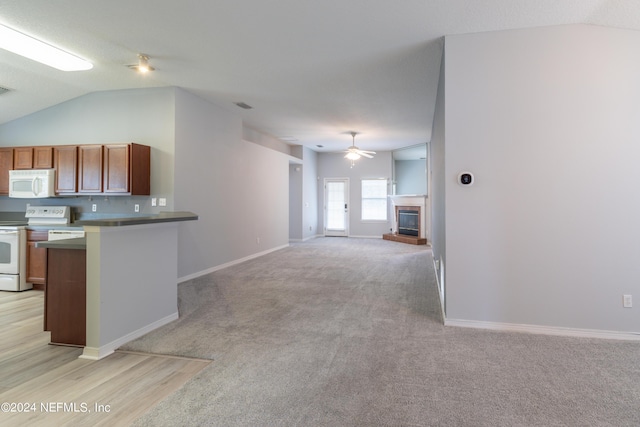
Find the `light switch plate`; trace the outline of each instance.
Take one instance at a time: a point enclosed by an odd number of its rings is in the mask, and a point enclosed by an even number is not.
[[[159,198],[159,206],[166,206],[167,203],[166,198]]]

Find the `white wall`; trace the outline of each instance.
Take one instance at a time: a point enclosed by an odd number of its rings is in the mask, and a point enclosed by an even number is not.
[[[361,217],[361,179],[387,178],[389,186],[388,194],[391,190],[392,166],[392,152],[378,152],[373,159],[363,158],[357,161],[355,166],[351,169],[350,162],[340,153],[318,153],[318,175],[319,179],[318,190],[318,234],[324,234],[324,193],[323,184],[325,178],[349,178],[349,207],[349,235],[356,237],[377,237],[382,238],[383,233],[389,233],[393,217],[391,213],[391,203],[389,203],[389,220],[385,222],[362,222]]]
[[[178,318],[177,295],[177,242],[180,223],[163,223],[121,227],[86,227],[87,243],[87,344],[82,357],[96,359],[104,357],[123,344],[169,322]]]
[[[640,155],[640,56],[640,32],[578,25],[464,35],[446,37],[445,94],[446,140],[444,164],[444,187],[446,191],[446,287],[447,318],[618,331],[640,331],[640,308],[622,308],[622,294],[633,294],[640,299],[640,251],[639,238],[640,196],[637,184],[637,172]],[[464,169],[475,173],[476,183],[467,189],[456,184],[455,176]],[[440,145],[433,143],[435,153]]]
[[[303,241],[303,178],[302,165],[297,163],[289,165],[289,239],[292,241]]]
[[[179,258],[178,275],[182,277],[201,273],[217,266],[289,244],[289,155],[242,139],[243,127],[239,117],[184,90],[176,89],[175,169],[176,173],[175,186],[176,210],[188,210],[198,214],[200,220],[182,224],[179,235]]]
[[[445,83],[446,75],[444,67],[445,63],[444,59],[445,51],[443,50],[434,117],[432,131],[432,139],[429,145],[428,161],[430,161],[429,170],[430,175],[428,180],[431,211],[431,243],[434,259],[440,262],[439,276],[441,289],[446,289],[446,268],[442,267],[446,265],[446,225],[445,186],[447,179],[452,180],[451,176],[445,175],[445,118],[444,114],[445,102]],[[446,301],[442,301],[444,306],[446,311]],[[445,291],[442,297],[447,296]]]
[[[400,195],[423,194],[427,194],[427,174],[426,161],[424,160],[396,160],[394,163],[394,173],[396,184],[396,194]]]
[[[319,182],[318,169],[318,153],[308,148],[303,147],[303,158],[304,162],[303,169],[303,235],[303,239],[308,239],[321,233],[319,228],[318,207],[318,194],[322,186]]]

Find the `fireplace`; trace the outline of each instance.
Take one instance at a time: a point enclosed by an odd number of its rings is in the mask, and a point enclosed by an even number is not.
[[[395,205],[395,232],[384,234],[383,239],[419,245],[427,244],[427,240],[424,236],[424,232],[423,230],[424,224],[422,216],[422,208],[419,206],[409,206]]]
[[[426,195],[391,195],[390,199],[393,205],[394,213],[395,214],[390,233],[383,234],[383,239],[399,242],[418,245],[427,245],[429,236],[429,212],[430,206],[429,201]]]
[[[418,211],[405,209],[398,209],[397,217],[398,225],[398,234],[413,236],[420,236],[420,213],[418,207]]]

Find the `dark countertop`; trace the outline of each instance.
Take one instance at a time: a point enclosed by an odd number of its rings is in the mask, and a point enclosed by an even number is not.
[[[39,225],[26,225],[27,230],[44,230],[44,231],[52,229],[59,230],[77,230],[82,231],[83,227],[75,224],[74,222],[70,224],[65,224],[59,225],[55,224]]]
[[[85,218],[74,221],[72,225],[76,227],[81,226],[123,226],[172,222],[189,221],[198,219],[198,215],[191,212],[182,211],[184,212],[161,212],[155,215],[141,216],[134,216],[114,218]]]
[[[86,250],[86,238],[78,238],[58,240],[48,241],[41,241],[35,242],[36,248],[59,249],[71,249]]]

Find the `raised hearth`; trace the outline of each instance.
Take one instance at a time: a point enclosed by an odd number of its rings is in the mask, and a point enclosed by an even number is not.
[[[386,240],[417,245],[427,245],[427,239],[415,236],[412,236],[392,233],[388,233],[383,235],[383,239]]]

